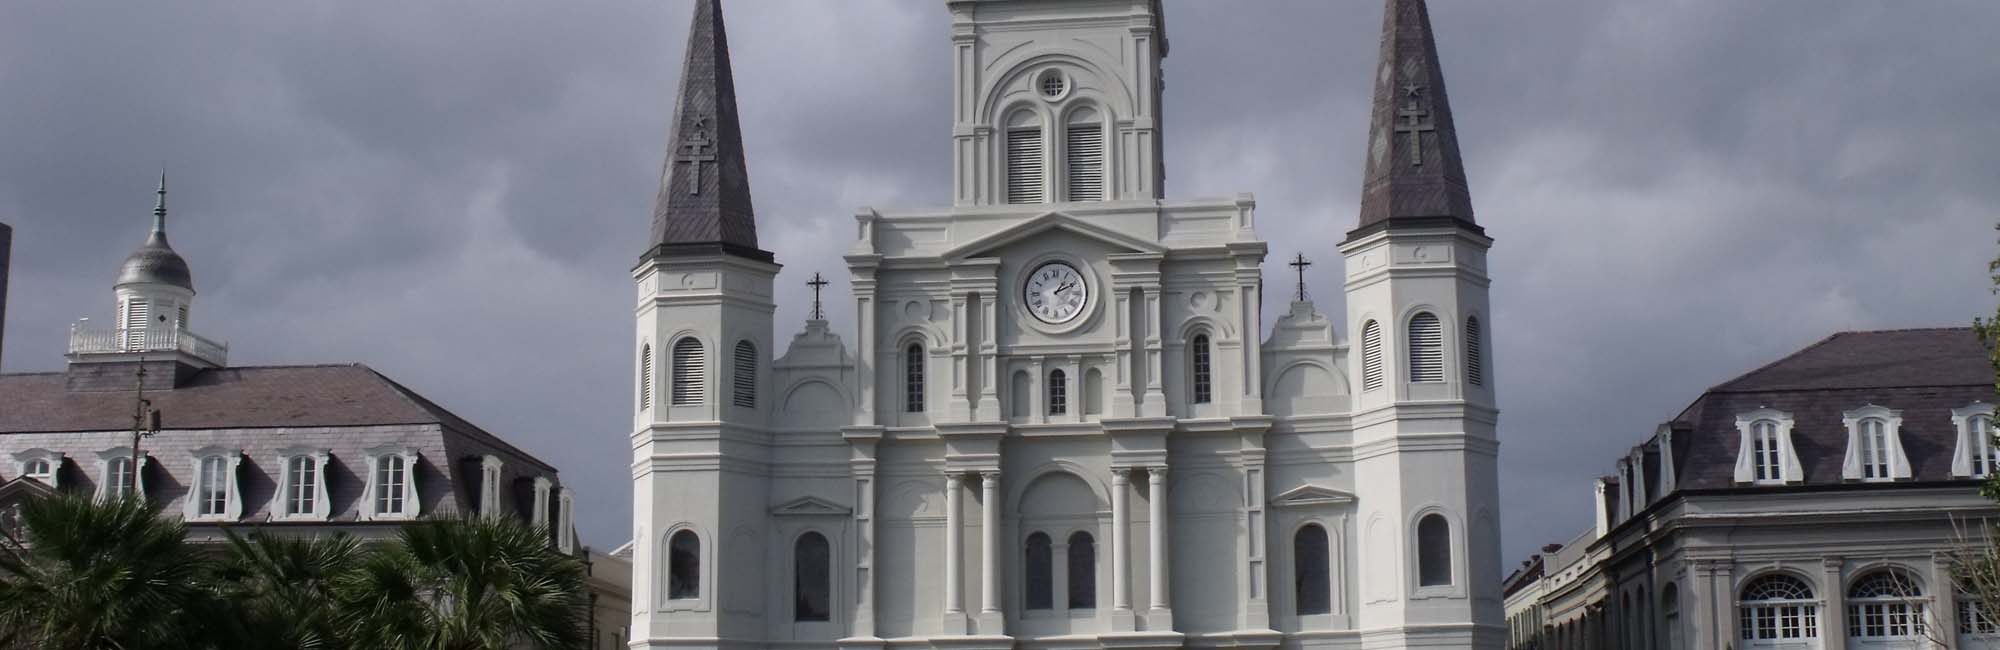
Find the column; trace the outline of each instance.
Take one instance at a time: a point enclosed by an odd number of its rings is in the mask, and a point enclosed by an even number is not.
[[[969,321],[967,310],[969,294],[955,290],[950,298],[952,339],[950,347],[952,361],[950,403],[946,411],[953,422],[970,421],[972,414],[972,403],[968,395],[971,367],[968,363],[969,350],[967,346],[973,326]]]
[[[1162,362],[1163,340],[1161,330],[1160,288],[1155,284],[1144,287],[1143,323],[1145,330],[1146,362],[1147,366],[1145,396],[1142,410],[1144,416],[1159,417],[1167,415],[1166,402],[1162,385]]]
[[[961,582],[963,550],[962,537],[962,476],[956,473],[947,473],[945,486],[946,508],[946,540],[944,578],[944,593],[945,631],[949,633],[964,634],[964,623]]]
[[[1110,392],[1108,417],[1127,418],[1136,416],[1133,377],[1136,372],[1134,361],[1134,339],[1130,317],[1131,310],[1129,287],[1120,285],[1114,286],[1115,308],[1114,316],[1116,351],[1114,369],[1114,388]]]
[[[982,324],[979,339],[979,359],[981,380],[979,394],[978,412],[985,421],[1000,421],[1006,418],[1001,411],[997,393],[997,359],[996,297],[994,291],[985,291],[980,294],[980,320]]]
[[[1112,507],[1113,512],[1112,537],[1114,628],[1122,621],[1128,630],[1131,622],[1131,601],[1129,591],[1130,566],[1128,533],[1130,522],[1129,497],[1129,468],[1113,468]]]
[[[855,612],[854,637],[874,637],[874,594],[873,567],[875,562],[874,493],[873,465],[871,461],[865,473],[856,476],[856,500],[855,515],[857,547],[857,605]]]
[[[853,415],[853,423],[859,425],[877,425],[875,386],[881,378],[876,374],[879,364],[876,358],[874,304],[873,300],[874,286],[872,279],[864,283],[857,279],[855,283],[856,302],[857,338],[855,393],[858,397],[858,407]]]
[[[1170,556],[1167,547],[1168,508],[1165,466],[1148,467],[1149,497],[1149,565],[1150,569],[1149,628],[1156,630],[1172,629],[1170,624],[1163,626],[1158,617],[1170,616],[1171,603],[1169,597],[1167,572]]]
[[[1845,591],[1842,578],[1843,558],[1838,556],[1822,557],[1821,596],[1825,606],[1819,617],[1820,628],[1819,633],[1823,650],[1844,650],[1847,638],[1846,608],[1844,603]]]
[[[982,505],[982,563],[981,634],[998,634],[1003,631],[998,627],[1001,600],[1000,573],[1000,518],[1001,502],[999,494],[999,471],[989,470],[981,473]]]
[[[1266,451],[1260,446],[1239,451],[1244,478],[1246,547],[1241,566],[1245,566],[1245,575],[1238,584],[1245,603],[1241,625],[1247,629],[1268,629],[1270,625],[1267,564],[1268,551],[1265,486],[1265,471]]]

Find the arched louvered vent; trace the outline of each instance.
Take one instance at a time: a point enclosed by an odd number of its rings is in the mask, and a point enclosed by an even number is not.
[[[1410,382],[1439,382],[1444,380],[1442,346],[1442,332],[1441,323],[1435,314],[1423,311],[1411,319],[1409,326],[1409,338]]]
[[[1468,383],[1475,386],[1483,385],[1483,352],[1481,323],[1476,316],[1469,316],[1465,327],[1466,373]]]
[[[639,407],[642,411],[650,408],[652,404],[653,386],[653,353],[649,343],[642,346],[640,358],[639,381]]]
[[[1026,204],[1041,203],[1045,201],[1044,156],[1044,145],[1041,126],[1032,113],[1023,110],[1011,117],[1006,133],[1006,182],[1007,204]]]
[[[698,405],[702,403],[704,396],[703,382],[705,365],[705,357],[702,344],[691,336],[675,343],[672,349],[672,372],[671,405],[676,406]]]
[[[1380,324],[1376,321],[1370,320],[1362,327],[1362,378],[1363,390],[1372,390],[1380,388],[1384,383],[1382,351],[1382,337]]]
[[[746,340],[735,345],[734,357],[733,400],[734,405],[739,407],[754,408],[756,404],[756,389],[757,353],[754,344]]]
[[[1086,108],[1072,112],[1066,132],[1066,164],[1069,201],[1098,201],[1104,199],[1104,149],[1102,128],[1095,111]]]

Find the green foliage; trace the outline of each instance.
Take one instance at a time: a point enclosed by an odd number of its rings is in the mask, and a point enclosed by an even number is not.
[[[201,581],[201,557],[185,542],[187,527],[176,519],[160,519],[157,507],[142,500],[123,499],[101,502],[73,494],[29,499],[21,504],[22,533],[0,539],[0,647],[43,648],[53,650],[79,650],[202,647],[203,616],[210,601]]]
[[[546,532],[510,520],[483,518],[420,522],[404,527],[399,542],[368,558],[360,569],[343,576],[339,584],[340,606],[345,613],[345,631],[354,646],[398,650],[504,650],[517,641],[543,648],[583,648],[586,642],[583,628],[585,567],[578,559],[550,551]]]
[[[1995,534],[2000,528],[1981,522],[1979,539],[1970,539],[1961,531],[1960,543],[1967,548],[1955,556],[1952,565],[1952,572],[1958,588],[1977,606],[1979,611],[1989,616],[2000,611],[2000,535]],[[2000,393],[2000,306],[1996,306],[1992,318],[1975,318],[1973,327],[1985,347],[1989,362],[1995,373],[1995,390]],[[1979,493],[1989,499],[2000,500],[2000,473],[1990,473],[1980,486]],[[1988,263],[1988,272],[1993,294],[2000,295],[2000,256]]]

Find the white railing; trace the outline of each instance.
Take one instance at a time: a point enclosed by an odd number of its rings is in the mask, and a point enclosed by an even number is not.
[[[171,327],[160,329],[87,329],[79,325],[72,325],[68,350],[70,354],[137,353],[163,351],[178,351],[218,366],[226,366],[228,344],[215,342],[190,332]]]

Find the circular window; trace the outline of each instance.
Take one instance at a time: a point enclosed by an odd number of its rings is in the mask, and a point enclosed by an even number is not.
[[[1043,72],[1039,77],[1036,85],[1041,95],[1046,99],[1054,100],[1063,97],[1069,89],[1069,82],[1066,76],[1059,70],[1051,69]]]

